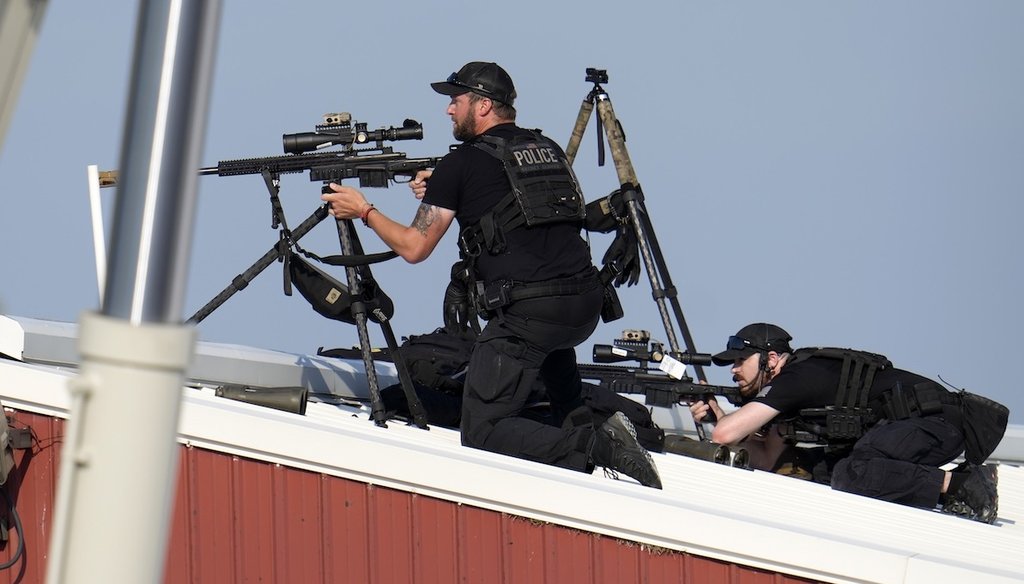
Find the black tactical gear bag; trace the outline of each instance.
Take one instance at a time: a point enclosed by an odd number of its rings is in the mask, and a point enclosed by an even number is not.
[[[982,396],[962,390],[959,394],[961,401],[962,425],[965,441],[965,459],[972,464],[982,464],[991,455],[1002,439],[1008,423],[1008,407]]]
[[[334,278],[329,274],[306,261],[296,254],[291,254],[288,260],[289,279],[316,312],[327,318],[352,324],[356,323],[351,306],[353,299],[347,286]],[[392,300],[374,283],[368,280],[363,294],[368,320],[379,323],[389,320],[394,315],[394,306]]]
[[[462,381],[456,377],[466,369],[473,349],[474,339],[473,333],[459,334],[451,334],[442,327],[430,333],[421,335],[410,335],[398,349],[408,367],[414,381],[428,388],[457,393],[461,393]]]

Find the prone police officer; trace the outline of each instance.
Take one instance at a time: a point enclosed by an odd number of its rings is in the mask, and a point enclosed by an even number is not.
[[[818,348],[791,350],[792,337],[774,324],[756,323],[744,327],[728,339],[726,350],[713,356],[715,365],[729,366],[746,402],[726,415],[714,400],[694,402],[690,408],[698,423],[711,411],[717,418],[711,440],[724,444],[744,443],[755,469],[775,470],[783,453],[792,451],[792,442],[814,440],[825,443],[824,478],[835,489],[929,510],[939,504],[943,512],[989,523],[996,521],[998,506],[995,466],[967,462],[950,471],[940,469],[965,451],[965,427],[971,427],[961,400],[980,399],[1004,410],[1000,405],[971,394],[951,392],[930,379],[894,367],[884,356],[850,349]],[[967,461],[987,458],[1003,433],[996,429],[979,456],[968,446]]]

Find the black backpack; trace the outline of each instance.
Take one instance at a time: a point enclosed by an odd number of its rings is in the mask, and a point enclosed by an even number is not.
[[[463,378],[473,349],[475,334],[469,328],[454,335],[442,327],[424,335],[409,335],[397,350],[404,359],[417,395],[424,409],[429,424],[457,428],[460,424]],[[409,415],[407,400],[400,383],[381,389],[381,397],[387,411],[404,415]],[[383,355],[380,360],[392,360],[391,355]]]
[[[461,393],[463,383],[459,378],[468,365],[474,343],[473,334],[451,334],[443,328],[439,328],[432,332],[421,335],[411,335],[407,337],[397,351],[404,359],[414,382],[431,389],[454,393]]]

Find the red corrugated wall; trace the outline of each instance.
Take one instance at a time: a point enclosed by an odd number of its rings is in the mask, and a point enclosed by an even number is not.
[[[235,582],[391,584],[601,583],[788,584],[804,580],[661,549],[427,497],[196,448],[182,447],[179,478],[165,580],[170,583],[221,584]],[[48,417],[16,411],[13,425],[33,429],[34,448],[16,453],[17,468],[6,487],[15,499],[25,530],[25,553],[14,566],[0,573],[0,583],[43,583],[63,421]],[[0,547],[0,563],[13,555],[18,537],[11,530],[9,540]]]

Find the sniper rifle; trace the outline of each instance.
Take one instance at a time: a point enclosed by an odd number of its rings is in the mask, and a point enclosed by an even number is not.
[[[360,187],[386,187],[399,176],[413,178],[418,171],[434,167],[441,157],[410,158],[404,153],[394,151],[393,147],[384,145],[384,141],[417,140],[423,137],[422,124],[407,118],[400,128],[393,127],[368,130],[365,123],[353,122],[350,113],[333,113],[324,115],[324,123],[316,126],[314,132],[283,134],[282,139],[285,155],[220,161],[216,166],[203,167],[197,172],[201,175],[234,176],[256,174],[264,176],[275,206],[272,227],[277,229],[281,209],[276,201],[279,175],[309,171],[310,181],[337,182],[358,177]],[[105,171],[100,173],[100,186],[107,187],[117,185],[118,171]],[[320,151],[325,148],[341,145],[341,150]]]
[[[220,161],[215,167],[200,168],[200,174],[215,174],[219,176],[233,176],[251,174],[269,174],[275,178],[282,174],[309,171],[310,181],[339,182],[346,179],[358,178],[360,187],[386,187],[398,176],[414,177],[417,172],[435,166],[441,157],[408,158],[405,153],[395,152],[392,147],[383,145],[385,141],[422,139],[423,131],[422,124],[407,118],[401,128],[391,127],[368,131],[365,123],[353,123],[348,113],[324,115],[325,124],[316,125],[316,131],[282,135],[285,156]],[[341,144],[342,150],[324,152],[319,150]],[[365,143],[371,145],[360,149]]]
[[[581,378],[598,381],[599,385],[618,393],[644,395],[646,405],[671,408],[677,404],[709,399],[709,395],[722,396],[735,405],[740,405],[742,398],[738,387],[713,385],[696,382],[677,367],[685,365],[711,365],[711,355],[703,353],[680,353],[666,354],[659,342],[649,342],[649,332],[626,330],[620,339],[613,340],[613,345],[593,345],[593,363],[577,364]],[[621,366],[608,364],[635,359],[639,364],[635,366]],[[650,368],[650,362],[658,362],[660,368],[669,370],[672,374]]]

